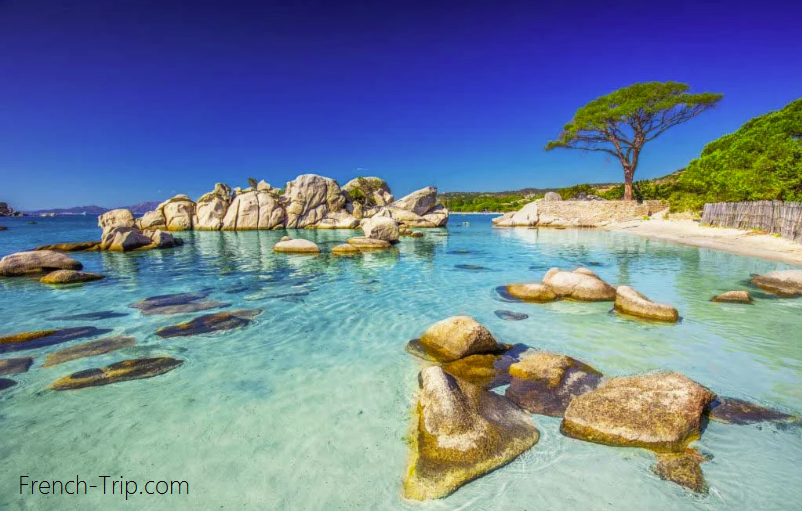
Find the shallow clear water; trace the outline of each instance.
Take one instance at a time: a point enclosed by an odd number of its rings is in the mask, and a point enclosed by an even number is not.
[[[405,352],[404,344],[434,322],[454,314],[472,314],[504,342],[519,342],[572,355],[613,376],[657,369],[679,370],[722,395],[749,399],[797,414],[802,413],[802,301],[759,297],[754,307],[709,303],[713,294],[743,287],[751,274],[789,267],[779,263],[643,239],[626,234],[576,230],[492,229],[488,216],[452,216],[449,230],[429,230],[423,239],[403,239],[396,253],[375,253],[353,258],[312,257],[274,254],[271,247],[285,232],[181,233],[188,243],[179,249],[128,254],[100,253],[75,254],[88,271],[102,272],[108,279],[83,286],[55,290],[28,279],[0,280],[0,335],[44,328],[93,325],[136,337],[137,346],[48,368],[40,367],[45,354],[83,341],[11,355],[36,355],[31,371],[13,377],[21,384],[0,394],[0,509],[261,509],[294,510],[374,509],[458,510],[690,509],[763,510],[799,509],[802,498],[802,431],[766,425],[729,426],[711,422],[697,446],[714,459],[702,466],[712,492],[698,497],[651,474],[652,455],[644,450],[611,448],[561,437],[557,419],[532,416],[541,433],[541,442],[511,464],[467,485],[446,499],[422,504],[404,501],[399,494],[407,455],[405,440],[420,364]],[[675,304],[684,321],[667,326],[626,320],[610,314],[611,304],[559,302],[546,305],[503,303],[493,289],[507,283],[538,280],[549,267],[571,268],[586,264],[612,284],[630,284],[655,300]],[[210,287],[211,298],[242,308],[263,308],[265,312],[249,328],[212,335],[167,339],[154,336],[155,329],[200,315],[144,316],[127,305],[153,295],[197,291]],[[191,487],[189,496],[109,495],[90,488],[88,495],[19,496],[19,477],[69,480],[77,474],[94,485],[101,474],[128,480],[187,480]],[[157,353],[187,360],[179,369],[155,378],[69,392],[46,391],[51,382],[67,373]],[[28,225],[25,219],[2,219],[11,230],[0,232],[0,256],[46,243],[95,239],[100,235],[93,218],[55,218]],[[312,239],[325,250],[355,234],[348,231],[299,231],[290,235]],[[49,321],[54,317],[110,310],[129,315],[100,321]],[[499,309],[529,313],[528,320],[504,321],[493,313]],[[457,269],[463,264],[482,266],[487,270]]]

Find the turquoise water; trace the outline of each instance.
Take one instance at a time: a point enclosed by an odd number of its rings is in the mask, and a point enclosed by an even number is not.
[[[271,246],[286,232],[182,233],[187,245],[177,249],[126,254],[104,253],[74,254],[88,270],[108,275],[106,280],[78,287],[52,289],[29,279],[0,280],[0,335],[45,328],[92,325],[137,338],[136,347],[43,369],[44,355],[67,345],[14,354],[37,356],[29,372],[11,377],[20,384],[0,394],[0,510],[114,509],[435,510],[782,510],[799,509],[802,501],[802,431],[766,425],[732,426],[712,422],[696,446],[714,459],[702,466],[712,492],[699,497],[650,473],[653,457],[648,451],[605,447],[565,438],[558,433],[559,419],[532,416],[541,433],[541,442],[511,464],[469,484],[444,500],[424,503],[405,502],[400,496],[407,452],[405,440],[420,364],[404,351],[404,344],[434,322],[455,314],[473,315],[501,340],[570,354],[613,376],[657,369],[678,370],[723,395],[748,399],[793,413],[802,414],[802,301],[759,297],[754,307],[709,303],[714,294],[743,287],[750,275],[789,267],[781,263],[647,240],[622,233],[571,230],[493,229],[488,216],[452,216],[449,230],[428,230],[423,239],[403,239],[395,253],[372,253],[353,258],[312,257],[274,254]],[[503,303],[493,289],[507,283],[537,280],[553,265],[568,269],[586,264],[610,283],[632,285],[653,299],[674,304],[684,318],[678,326],[642,323],[610,315],[611,304],[559,302],[546,305]],[[154,330],[200,315],[144,316],[127,305],[149,296],[205,289],[214,300],[266,311],[248,328],[206,336],[160,339]],[[52,381],[71,372],[147,355],[168,355],[187,360],[180,368],[159,377],[70,392],[46,391]],[[92,488],[87,495],[19,495],[19,477],[70,480],[77,475],[94,485],[101,474],[128,480],[186,480],[190,495],[111,495]],[[0,256],[46,243],[91,240],[100,236],[94,218],[55,218],[28,225],[25,219],[2,219],[11,230],[0,232]],[[348,231],[298,231],[290,235],[312,239],[325,250],[355,234]],[[49,321],[54,317],[111,310],[129,315],[100,321]],[[529,314],[524,321],[503,321],[493,313],[500,308]],[[457,269],[460,264],[483,266],[486,270]]]

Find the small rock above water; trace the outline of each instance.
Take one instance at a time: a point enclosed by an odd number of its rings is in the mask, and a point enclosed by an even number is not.
[[[339,256],[348,255],[354,255],[362,253],[356,246],[346,243],[334,246],[330,252],[335,255],[341,255]]]
[[[750,293],[747,291],[739,290],[741,291],[729,291],[721,294],[711,299],[712,302],[730,303],[751,304],[753,303]]]
[[[567,436],[582,440],[615,446],[640,447],[660,452],[682,452],[687,444],[700,436],[701,420],[715,396],[711,391],[679,373],[657,373],[641,376],[622,377],[611,379],[596,389],[572,399],[567,407],[561,426],[561,432]]]
[[[12,375],[27,372],[33,363],[33,357],[20,357],[18,358],[0,359],[0,375]]]
[[[362,220],[361,225],[366,238],[382,240],[392,243],[398,241],[400,235],[398,222],[392,218],[381,216],[376,216]]]
[[[4,276],[8,277],[35,274],[47,273],[58,270],[81,270],[84,266],[79,262],[61,253],[53,251],[43,250],[39,251],[21,252],[9,255],[0,259],[0,276]]]
[[[243,309],[239,310],[218,313],[201,316],[185,323],[161,328],[156,331],[157,335],[163,338],[182,337],[229,330],[242,327],[251,323],[253,319],[263,312],[261,309]]]
[[[544,276],[543,283],[547,286],[558,296],[580,301],[614,301],[616,297],[616,289],[600,279],[592,272],[584,268],[579,268],[571,272],[561,270],[557,268],[551,268]]]
[[[348,239],[347,243],[356,247],[361,250],[382,250],[391,248],[392,244],[388,241],[363,237],[356,237]]]
[[[412,353],[441,362],[453,361],[470,355],[499,353],[505,350],[484,326],[473,318],[466,316],[455,316],[440,321],[429,327],[419,339],[411,341],[408,348]]]
[[[617,289],[617,294],[614,307],[616,311],[632,316],[651,320],[676,323],[679,319],[678,311],[671,305],[653,302],[649,299],[634,289],[628,286],[619,286]]]
[[[529,316],[528,314],[522,313],[506,310],[495,310],[494,314],[501,319],[508,321],[519,321],[527,319]]]
[[[61,243],[41,246],[34,249],[35,251],[48,250],[60,252],[71,252],[94,251],[100,250],[100,242],[96,241],[91,241],[87,242]]]
[[[0,337],[0,353],[4,353],[20,351],[44,347],[71,341],[79,338],[90,337],[101,335],[111,332],[111,329],[100,329],[90,326],[53,330],[27,332],[4,336]]]
[[[103,275],[92,273],[69,270],[59,270],[54,272],[49,273],[40,279],[40,282],[47,284],[67,284],[91,282],[105,278]]]
[[[167,357],[155,357],[126,360],[102,368],[90,369],[74,373],[56,381],[49,387],[53,390],[71,390],[89,387],[101,386],[124,381],[154,377],[170,371],[183,364],[183,360]]]
[[[42,367],[49,367],[77,359],[100,355],[121,349],[125,347],[134,345],[136,341],[133,337],[127,336],[116,336],[89,342],[48,354]]]
[[[602,380],[602,373],[590,366],[569,356],[546,352],[531,352],[522,356],[520,361],[510,365],[511,384],[506,391],[506,396],[514,402],[531,413],[558,417],[563,415],[570,402],[574,397],[594,390]]]
[[[708,486],[705,480],[700,466],[706,459],[699,453],[693,449],[689,449],[682,453],[659,454],[657,464],[652,468],[653,472],[661,478],[678,484],[695,492],[705,494],[708,492]]]
[[[274,246],[273,250],[277,252],[307,254],[320,254],[320,249],[314,242],[303,239],[293,239],[288,241],[280,241]]]
[[[553,301],[558,298],[557,294],[549,287],[541,283],[525,283],[523,284],[513,284],[506,287],[507,293],[513,297],[523,301],[539,303],[545,303]]]
[[[508,463],[537,443],[539,434],[528,414],[503,397],[448,374],[439,367],[429,367],[421,372],[419,378],[421,389],[410,448],[411,452],[407,479],[404,485],[404,496],[409,499],[424,500],[445,497],[466,483],[492,470]]]
[[[802,270],[786,270],[782,271],[775,271],[762,275],[753,276],[752,281],[756,286],[765,291],[775,294],[780,297],[788,298],[802,296]]]

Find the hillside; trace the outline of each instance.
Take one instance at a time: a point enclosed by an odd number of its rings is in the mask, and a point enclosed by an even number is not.
[[[25,213],[28,215],[34,216],[47,215],[78,215],[97,216],[116,208],[107,208],[94,205],[88,206],[80,206],[69,208],[57,208],[29,211]],[[144,202],[129,206],[123,206],[122,209],[129,209],[135,215],[141,215],[156,208],[161,203],[157,202]]]

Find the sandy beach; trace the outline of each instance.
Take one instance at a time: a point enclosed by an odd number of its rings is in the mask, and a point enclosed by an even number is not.
[[[762,234],[737,229],[713,227],[705,227],[692,220],[654,220],[624,222],[604,227],[604,229],[630,233],[644,237],[663,240],[688,245],[727,251],[741,255],[769,259],[802,266],[802,245],[770,234]]]

